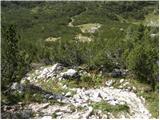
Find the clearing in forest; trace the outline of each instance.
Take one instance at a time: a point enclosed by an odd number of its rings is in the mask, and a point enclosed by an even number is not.
[[[54,42],[61,39],[61,37],[48,37],[48,38],[44,40],[47,42]]]
[[[95,33],[97,29],[99,29],[101,26],[101,24],[97,23],[90,23],[86,24],[78,25],[78,26],[83,33]]]
[[[84,36],[82,34],[78,34],[75,38],[79,40],[81,42],[90,42],[94,40],[90,37]]]

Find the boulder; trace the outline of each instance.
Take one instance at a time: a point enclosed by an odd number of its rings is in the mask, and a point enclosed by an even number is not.
[[[127,76],[128,72],[128,70],[120,69],[114,69],[111,74],[112,77],[123,77]]]
[[[129,70],[125,69],[121,69],[120,68],[122,77],[126,77],[129,73]]]
[[[121,77],[121,71],[118,69],[114,69],[111,74],[112,77]]]
[[[62,87],[63,89],[67,89],[68,88],[67,85],[63,85]]]
[[[66,71],[63,75],[69,76],[73,77],[77,72],[77,71],[73,69],[70,69]]]
[[[56,71],[60,71],[64,69],[63,68],[62,64],[59,63],[55,64],[52,68],[52,70]]]
[[[67,92],[65,96],[66,97],[71,97],[72,95],[72,93],[71,92]]]
[[[129,82],[127,81],[121,85],[124,87],[125,87],[129,85]]]
[[[19,83],[15,82],[11,85],[11,89],[13,90],[15,90],[19,89]]]
[[[60,101],[65,98],[65,97],[59,94],[55,94],[53,93],[51,94],[46,94],[43,96],[47,99],[49,99],[60,100]]]
[[[55,64],[53,66],[49,67],[47,67],[39,71],[39,75],[37,77],[38,79],[45,78],[51,78],[57,76],[58,73],[62,70],[63,70],[63,66],[59,63]]]
[[[77,71],[73,69],[69,69],[65,72],[61,73],[61,76],[65,79],[78,78],[79,78],[79,75]]]
[[[113,85],[114,81],[112,80],[108,80],[110,81],[106,81],[105,84],[105,85],[109,87]]]
[[[20,92],[23,92],[24,88],[25,87],[21,84],[17,82],[15,82],[11,85],[10,89],[12,90],[16,90]]]
[[[134,91],[136,94],[137,90],[136,87],[132,86],[133,93]]]
[[[122,79],[121,78],[120,83],[123,83],[124,81],[124,79]]]
[[[117,88],[122,89],[124,87],[121,85]]]

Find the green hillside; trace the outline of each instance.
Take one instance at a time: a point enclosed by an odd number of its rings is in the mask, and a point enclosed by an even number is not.
[[[158,101],[157,98],[159,87],[158,83],[159,42],[159,12],[158,1],[105,1],[95,2],[87,1],[76,2],[58,1],[32,1],[28,2],[8,1],[3,1],[1,4],[1,25],[2,36],[1,40],[2,82],[2,90],[6,91],[12,82],[19,82],[26,74],[28,72],[34,69],[34,64],[39,65],[52,65],[56,63],[60,63],[67,67],[73,68],[78,66],[85,67],[90,73],[94,72],[98,74],[101,72],[105,77],[110,73],[117,69],[124,69],[130,71],[126,78],[127,79],[132,79],[136,81],[135,84],[142,84],[151,88],[150,93],[138,93],[146,98],[149,107],[154,117],[158,116],[157,105]],[[78,83],[87,86],[91,84],[89,83],[85,83]],[[96,104],[97,109],[102,104]],[[96,84],[91,82],[92,87]],[[147,96],[152,93],[151,97]],[[4,92],[3,95],[6,96]]]

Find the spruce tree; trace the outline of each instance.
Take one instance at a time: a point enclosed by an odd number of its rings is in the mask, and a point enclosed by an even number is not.
[[[1,63],[2,69],[1,67],[2,75],[2,88],[4,87],[12,81],[16,81],[14,80],[16,79],[15,72],[17,68],[17,61],[18,45],[18,38],[15,30],[15,26],[11,25],[10,26],[5,28],[5,27],[3,28],[2,33],[2,59]]]
[[[27,56],[27,54],[23,52],[23,55],[21,50],[20,52],[18,45],[18,42],[20,38],[17,33],[14,25],[10,25],[8,26],[2,27],[2,47],[1,51],[2,55],[1,56],[1,78],[2,90],[9,86],[6,86],[11,84],[9,83],[20,81],[20,80],[23,76],[25,74],[26,68],[29,64],[29,56]]]

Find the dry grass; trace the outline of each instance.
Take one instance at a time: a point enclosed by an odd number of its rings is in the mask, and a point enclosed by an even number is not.
[[[90,37],[84,36],[81,34],[79,34],[74,38],[78,39],[79,42],[90,42],[94,40]]]
[[[96,23],[90,23],[86,24],[78,25],[78,26],[83,33],[93,33],[102,26],[100,25],[102,24]]]

